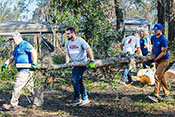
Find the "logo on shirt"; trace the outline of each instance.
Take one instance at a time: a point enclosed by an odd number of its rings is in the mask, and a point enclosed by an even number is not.
[[[130,44],[132,40],[131,38],[128,42],[128,44]]]
[[[78,46],[74,45],[69,45],[69,49],[75,49],[80,48]]]

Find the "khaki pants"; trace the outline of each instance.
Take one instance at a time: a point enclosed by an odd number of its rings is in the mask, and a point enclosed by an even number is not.
[[[12,106],[17,106],[18,104],[18,100],[20,96],[22,88],[23,88],[25,85],[27,89],[31,92],[34,97],[34,104],[37,106],[41,106],[43,102],[43,101],[38,94],[38,92],[36,88],[34,88],[34,80],[32,76],[33,74],[33,72],[27,73],[29,72],[26,72],[20,71],[17,76],[15,81],[14,88],[12,95],[11,101],[10,102]]]
[[[162,60],[156,63],[156,67],[155,78],[155,86],[154,95],[158,97],[159,97],[160,92],[160,88],[162,85],[163,91],[165,96],[168,96],[170,93],[169,89],[165,80],[164,73],[165,70],[169,64],[169,59],[165,60]]]

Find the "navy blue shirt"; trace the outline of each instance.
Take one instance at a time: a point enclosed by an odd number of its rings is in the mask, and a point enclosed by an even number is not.
[[[32,63],[33,62],[31,53],[29,51],[33,49],[33,46],[29,43],[25,41],[21,41],[15,48],[13,52],[13,56],[15,57],[14,61],[15,59],[15,67],[16,65],[16,64],[21,63]],[[25,69],[17,68],[18,71],[22,71],[29,72],[29,69]]]
[[[145,43],[148,44],[148,42],[147,38],[141,39],[140,37],[140,48],[142,52],[143,57],[144,56],[148,54],[148,48],[146,48],[148,47],[144,48],[145,44],[144,46]]]
[[[156,35],[153,35],[151,38],[151,43],[154,47],[155,56],[158,57],[156,56],[160,56],[158,55],[162,52],[161,49],[163,47],[167,47],[166,54],[166,55],[162,57],[162,58],[157,61],[157,62],[163,59],[169,59],[168,46],[168,40],[163,34],[158,38],[157,39]]]

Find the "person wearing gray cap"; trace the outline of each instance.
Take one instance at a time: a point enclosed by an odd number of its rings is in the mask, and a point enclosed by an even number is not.
[[[148,96],[148,98],[155,102],[157,102],[161,100],[161,99],[168,99],[166,98],[170,95],[170,91],[166,82],[164,75],[165,70],[169,64],[169,60],[168,45],[168,39],[164,36],[162,32],[163,30],[163,26],[159,23],[157,24],[155,24],[154,28],[151,30],[154,30],[154,34],[151,38],[152,50],[152,54],[155,54],[155,60],[154,58],[156,69],[154,77],[155,79],[155,84],[154,95],[152,96]],[[160,89],[161,85],[164,93],[164,97],[162,98],[160,96]]]
[[[132,36],[129,36],[124,39],[123,40],[121,45],[120,46],[120,47],[124,54],[125,53],[135,54],[135,49],[137,49],[137,52],[140,56],[141,54],[140,45],[139,38],[137,38],[138,34],[138,33],[137,31],[133,31],[132,34]],[[129,74],[132,68],[132,67],[133,66],[128,64],[125,68],[121,79],[119,82],[121,84],[125,84],[123,85],[127,84],[125,83],[128,76],[128,83],[131,83],[132,82],[132,78],[131,78],[130,74]]]
[[[37,69],[37,54],[35,50],[31,44],[26,41],[23,41],[21,34],[19,32],[15,32],[12,36],[11,40],[12,39],[16,46],[11,57],[5,62],[1,68],[2,71],[10,64],[14,61],[15,61],[15,67],[16,65],[17,64],[28,64],[28,63],[32,64],[32,68],[35,69]],[[42,102],[40,101],[43,101],[39,99],[38,93],[36,89],[34,89],[34,81],[32,76],[34,72],[29,69],[23,68],[17,68],[18,72],[15,82],[11,100],[10,103],[11,104],[3,104],[3,108],[10,110],[11,109],[16,109],[18,106],[18,100],[19,98],[23,87],[26,86],[26,87],[31,93],[34,98],[34,103],[33,108],[34,106],[34,105],[39,106],[41,106]]]

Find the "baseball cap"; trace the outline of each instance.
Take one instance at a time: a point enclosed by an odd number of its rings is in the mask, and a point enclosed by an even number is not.
[[[152,30],[156,31],[159,30],[163,30],[163,26],[159,23],[157,24],[155,24],[154,28]]]
[[[12,40],[15,38],[17,38],[21,37],[21,34],[19,32],[16,32],[12,34],[12,38],[9,39]]]
[[[136,31],[135,29],[132,33],[132,35],[139,32],[137,30]]]

